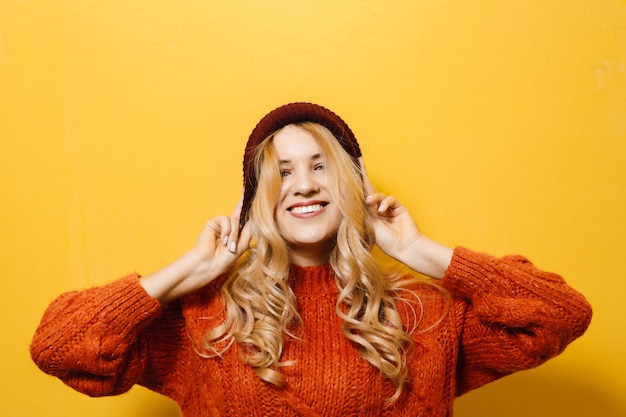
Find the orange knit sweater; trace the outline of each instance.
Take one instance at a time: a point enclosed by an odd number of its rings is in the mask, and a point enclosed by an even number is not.
[[[411,382],[401,399],[388,408],[383,402],[393,394],[393,386],[359,355],[357,349],[341,334],[341,321],[334,312],[338,291],[330,267],[292,267],[290,281],[296,295],[303,326],[303,340],[286,339],[282,360],[296,360],[295,365],[281,368],[288,385],[280,390],[260,380],[251,368],[237,360],[242,350],[236,343],[220,358],[205,359],[197,354],[194,347],[207,330],[220,323],[225,313],[218,285],[211,285],[164,307],[148,296],[138,282],[137,276],[129,276],[105,286],[62,295],[49,306],[31,344],[31,357],[43,371],[56,376],[75,389],[92,396],[113,395],[125,392],[137,383],[173,398],[179,405],[185,417],[233,415],[242,416],[451,416],[454,397],[515,371],[533,367],[558,354],[573,340],[585,332],[591,317],[591,308],[585,299],[571,288],[557,275],[538,270],[525,258],[513,256],[500,259],[458,248],[441,284],[452,296],[449,308],[441,291],[427,285],[417,285],[414,289],[423,303],[424,319],[413,337],[415,344],[407,356]],[[400,313],[409,318],[411,309],[399,302]],[[432,327],[443,316],[443,321]]]

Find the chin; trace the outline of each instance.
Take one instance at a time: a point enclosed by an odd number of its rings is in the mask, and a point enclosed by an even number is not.
[[[320,247],[334,247],[336,240],[336,233],[327,235],[325,234],[315,234],[307,235],[299,234],[297,237],[293,236],[283,235],[283,237],[288,244],[295,247],[309,248]]]

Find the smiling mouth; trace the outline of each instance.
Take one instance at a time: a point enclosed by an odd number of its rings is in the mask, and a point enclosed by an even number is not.
[[[320,210],[328,204],[329,203],[319,203],[317,204],[308,205],[304,206],[300,206],[292,207],[288,209],[291,212],[295,214],[307,214],[319,211]]]

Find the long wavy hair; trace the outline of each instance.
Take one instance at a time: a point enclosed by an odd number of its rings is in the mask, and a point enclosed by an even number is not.
[[[329,131],[319,124],[304,122],[297,125],[311,134],[325,153],[331,193],[343,216],[336,235],[336,243],[330,254],[330,261],[339,291],[335,312],[343,321],[342,331],[345,337],[359,346],[360,355],[395,385],[395,392],[388,402],[395,402],[401,395],[408,380],[405,351],[413,343],[396,307],[399,292],[408,284],[408,280],[394,279],[383,273],[371,252],[375,239],[365,199],[363,183],[359,168]],[[297,338],[295,330],[299,322],[296,300],[288,281],[290,265],[289,246],[280,233],[274,216],[281,185],[279,161],[273,145],[274,132],[258,146],[254,160],[258,183],[256,194],[251,206],[250,216],[254,229],[254,241],[247,253],[240,258],[222,287],[227,313],[223,323],[205,334],[201,346],[207,350],[208,356],[220,355],[236,341],[245,349],[241,360],[253,367],[260,378],[277,386],[283,386],[285,379],[279,368],[293,364],[280,361],[286,336]]]

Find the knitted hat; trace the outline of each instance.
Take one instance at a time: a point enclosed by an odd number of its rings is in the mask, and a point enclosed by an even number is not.
[[[338,115],[323,107],[312,103],[297,102],[284,105],[275,109],[262,118],[252,132],[248,140],[244,155],[243,166],[244,188],[244,195],[241,216],[241,225],[244,225],[248,218],[250,207],[255,194],[258,183],[254,168],[254,157],[257,146],[273,133],[285,126],[293,123],[312,122],[322,125],[329,130],[342,146],[345,151],[353,158],[358,165],[357,159],[361,156],[360,148],[354,135],[350,128]]]

